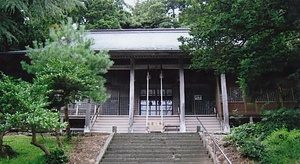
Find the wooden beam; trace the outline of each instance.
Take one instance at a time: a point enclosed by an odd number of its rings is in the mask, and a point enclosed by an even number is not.
[[[185,117],[185,95],[184,91],[185,93],[184,80],[184,69],[182,63],[180,63],[179,75],[180,87],[179,85],[180,95],[180,132],[186,132]]]
[[[156,69],[155,70],[165,69],[178,70],[178,64],[174,65],[175,64],[166,64],[161,66],[163,67],[153,64],[149,64],[151,65],[135,65],[134,69],[137,70],[144,70],[148,69],[152,70]],[[130,70],[130,65],[114,65],[108,70]],[[183,69],[189,69],[190,67],[190,66],[185,64],[183,67],[185,68]]]
[[[229,133],[230,133],[229,118],[228,106],[227,89],[226,82],[226,78],[225,74],[221,74],[221,83],[222,97],[223,111],[224,121],[224,125],[223,123],[224,129],[223,127],[224,132]]]
[[[132,125],[133,127],[134,115],[134,82],[135,78],[134,65],[134,58],[131,58],[130,65],[130,85],[129,102],[129,123],[128,132],[131,133],[133,132],[133,128]]]

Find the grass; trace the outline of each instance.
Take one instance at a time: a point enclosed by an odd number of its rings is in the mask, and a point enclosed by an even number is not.
[[[0,158],[0,164],[21,164],[19,163],[26,164],[44,164],[45,162],[45,153],[39,148],[35,146],[30,144],[31,140],[31,136],[17,135],[7,135],[9,136],[4,136],[4,145],[8,145],[18,154],[17,157],[11,158],[13,159],[6,159]],[[57,145],[55,137],[49,136],[45,137],[39,136],[38,139],[39,142],[44,144],[50,151],[58,147],[57,146]],[[67,152],[71,152],[71,144],[67,140],[62,138],[63,145],[63,149]]]

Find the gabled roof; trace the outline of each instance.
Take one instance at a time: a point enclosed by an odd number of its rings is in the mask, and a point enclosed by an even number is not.
[[[120,51],[125,50],[125,51],[130,50],[144,50],[148,51],[165,50],[179,50],[179,45],[181,44],[177,39],[182,36],[184,37],[188,37],[189,29],[138,29],[132,30],[134,29],[126,30],[94,30],[90,32],[86,37],[94,39],[94,44],[92,47],[93,50],[116,50]]]

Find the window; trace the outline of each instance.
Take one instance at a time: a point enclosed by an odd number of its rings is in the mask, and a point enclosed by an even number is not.
[[[241,89],[238,87],[230,87],[228,91],[228,102],[243,102],[243,95]]]
[[[149,103],[148,105],[149,115],[160,115],[161,109],[162,108],[164,113],[162,114],[165,115],[172,115],[173,113],[173,104],[172,89],[164,89],[162,90],[163,100],[161,105],[161,94],[160,89],[149,89]],[[141,115],[146,115],[147,105],[147,91],[146,89],[142,89],[140,92],[140,109]]]

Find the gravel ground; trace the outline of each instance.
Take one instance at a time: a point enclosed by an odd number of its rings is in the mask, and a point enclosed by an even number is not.
[[[89,135],[80,137],[78,142],[75,146],[73,150],[69,156],[69,164],[95,164],[96,159],[99,154],[100,151],[109,135],[107,134],[92,134],[94,135]]]
[[[240,153],[239,153],[234,145],[230,142],[225,140],[224,137],[226,136],[222,135],[216,135],[218,136],[214,136],[218,144],[223,151],[229,159],[233,164],[251,164],[255,163],[253,161],[242,157]],[[224,157],[219,150],[218,152],[217,150],[216,154],[221,164],[226,164],[228,163]],[[210,137],[207,136],[206,139],[210,145],[212,148],[213,146],[213,144],[210,138]]]

